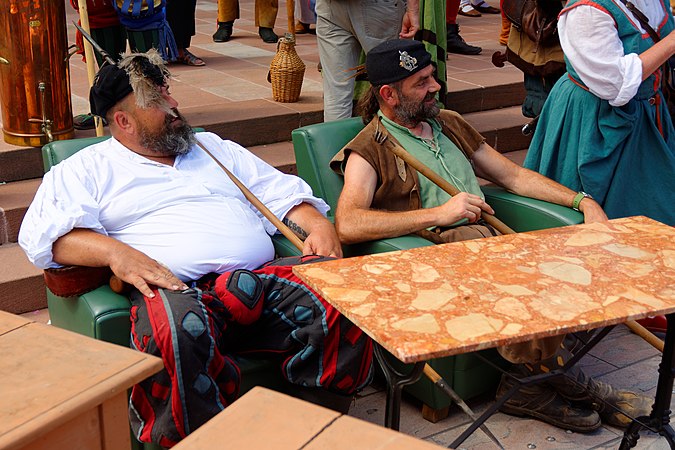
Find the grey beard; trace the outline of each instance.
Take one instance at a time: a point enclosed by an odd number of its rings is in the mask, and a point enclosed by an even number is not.
[[[401,102],[394,108],[394,112],[399,122],[406,125],[415,126],[425,120],[437,117],[440,112],[440,108],[435,104],[428,105],[425,103],[418,103],[402,97]]]
[[[189,153],[192,145],[196,143],[196,139],[193,130],[187,123],[182,115],[176,111],[173,112],[182,120],[182,125],[176,127],[171,125],[174,116],[167,115],[164,125],[159,132],[153,133],[146,130],[141,130],[140,135],[140,144],[145,148],[156,154],[164,156],[172,156],[183,155]]]

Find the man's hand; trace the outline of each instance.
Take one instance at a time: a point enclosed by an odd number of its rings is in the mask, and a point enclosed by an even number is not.
[[[408,9],[403,17],[401,31],[399,35],[400,39],[412,39],[419,30],[420,29],[419,18],[419,11],[417,10],[411,11],[413,10]]]
[[[187,289],[188,287],[170,271],[167,267],[137,250],[129,246],[123,245],[122,249],[116,252],[111,256],[110,263],[110,267],[113,273],[123,281],[134,286],[145,296],[153,298],[154,294],[150,286],[151,285],[161,288],[174,290]]]
[[[584,198],[579,205],[579,211],[584,214],[584,223],[588,223],[601,222],[609,220],[602,208],[598,203],[593,200],[589,198]]]
[[[283,221],[297,235],[304,240],[303,255],[309,255],[314,254],[323,256],[342,257],[342,249],[334,225],[309,203],[302,203],[292,208],[286,215]]]
[[[329,256],[341,258],[343,255],[341,245],[334,227],[330,222],[326,221],[325,225],[315,227],[305,240],[303,248],[303,255],[311,255],[313,254],[325,256]]]
[[[467,219],[470,223],[474,223],[480,219],[483,211],[489,214],[494,214],[494,210],[482,199],[476,195],[463,192],[454,196],[444,204],[434,209],[439,213],[436,224],[441,227],[453,225],[460,220]]]

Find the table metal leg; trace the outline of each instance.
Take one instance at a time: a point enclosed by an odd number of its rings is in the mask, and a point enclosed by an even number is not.
[[[665,437],[671,449],[675,449],[675,433],[669,423],[671,411],[670,407],[675,374],[675,314],[668,314],[667,319],[667,329],[663,354],[659,369],[659,376],[654,403],[650,417],[641,417],[634,420],[625,432],[619,450],[625,450],[635,447],[639,438],[639,434],[642,429],[646,428]]]
[[[398,431],[400,426],[400,412],[402,388],[406,385],[414,383],[421,377],[424,368],[425,362],[416,362],[411,372],[403,373],[396,370],[390,363],[384,352],[385,352],[377,342],[374,346],[374,353],[382,368],[387,382],[387,390],[385,416],[385,427]]]

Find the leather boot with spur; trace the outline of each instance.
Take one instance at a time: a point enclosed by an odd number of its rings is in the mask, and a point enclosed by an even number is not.
[[[604,422],[615,427],[625,428],[631,423],[631,419],[621,411],[633,417],[648,416],[651,411],[654,400],[641,394],[625,390],[619,390],[607,383],[596,380],[588,376],[580,369],[573,367],[564,376],[550,380],[549,384],[563,397],[572,402],[582,404],[597,411]]]
[[[617,410],[623,411],[633,417],[646,416],[650,414],[653,400],[643,395],[625,390],[619,390],[604,382],[595,380],[588,376],[579,368],[575,366],[567,370],[564,376],[549,379],[547,383],[563,397],[574,404],[582,405],[597,410],[604,423],[621,428],[626,428],[630,424],[631,419]],[[554,355],[539,363],[525,366],[532,374],[545,373],[563,367],[582,346],[584,340],[588,340],[593,333],[592,331],[567,335]]]
[[[507,414],[523,417],[529,416],[563,429],[584,433],[593,431],[601,426],[601,419],[597,412],[589,408],[579,408],[572,405],[544,383],[540,384],[521,387],[519,391],[503,404],[499,410]],[[515,384],[507,375],[503,375],[495,397],[499,398]],[[515,365],[510,372],[519,379],[527,373]]]

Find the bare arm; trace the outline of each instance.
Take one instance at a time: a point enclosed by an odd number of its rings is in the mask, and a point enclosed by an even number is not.
[[[303,254],[305,255],[314,254],[326,256],[342,257],[342,249],[333,224],[309,203],[301,203],[290,210],[282,221],[304,241]]]
[[[517,194],[569,207],[570,208],[577,193],[566,187],[540,174],[517,165],[499,153],[484,142],[473,155],[472,160],[477,175],[493,182]],[[584,221],[588,223],[608,220],[600,205],[592,199],[584,198],[579,206],[580,211],[584,214]]]
[[[639,57],[642,62],[642,79],[643,81],[653,73],[667,60],[675,53],[675,32],[671,32],[670,34],[654,45],[639,55]]]
[[[419,0],[408,0],[407,4],[407,8],[403,18],[401,30],[399,37],[403,39],[412,39],[420,28],[419,17]]]
[[[102,267],[109,266],[114,274],[122,280],[133,285],[144,295],[150,297],[154,296],[148,284],[175,290],[188,288],[185,284],[180,280],[167,268],[143,253],[113,238],[85,229],[74,229],[54,242],[52,250],[54,261],[64,265],[77,265],[93,267]]]
[[[345,170],[344,186],[339,199],[336,211],[336,224],[338,235],[343,243],[354,243],[377,239],[401,236],[434,226],[449,226],[464,218],[472,222],[478,220],[482,210],[493,213],[492,209],[478,196],[464,193],[457,195],[440,207],[401,212],[394,212],[371,209],[377,181],[377,174],[370,164],[358,154],[350,153]]]

